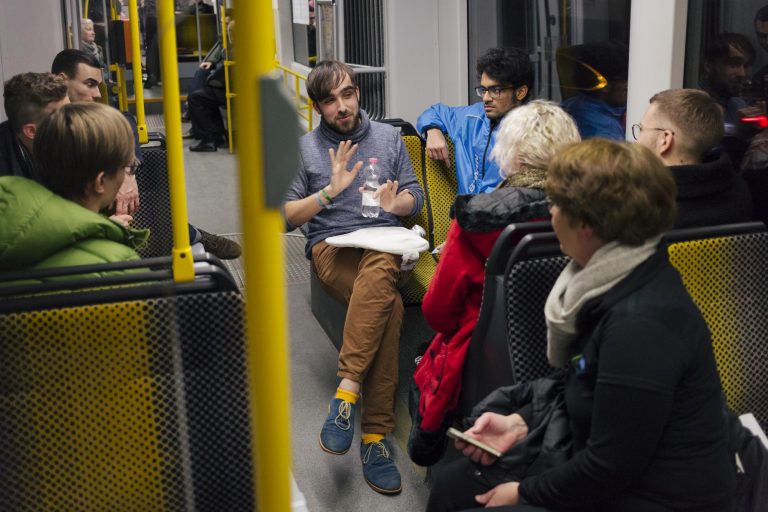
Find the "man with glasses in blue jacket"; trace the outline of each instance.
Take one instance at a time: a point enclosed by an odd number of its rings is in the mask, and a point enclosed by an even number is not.
[[[445,162],[447,168],[451,166],[445,134],[451,138],[455,149],[455,161],[459,194],[474,194],[493,191],[501,180],[498,165],[489,158],[496,139],[496,129],[505,115],[511,110],[527,101],[533,85],[534,68],[526,51],[516,48],[491,48],[477,62],[477,72],[480,85],[474,89],[482,101],[468,106],[452,107],[439,103],[431,106],[420,115],[417,121],[417,130],[426,136],[428,157]]]

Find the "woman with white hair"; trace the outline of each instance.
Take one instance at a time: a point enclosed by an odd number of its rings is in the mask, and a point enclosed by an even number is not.
[[[448,416],[456,408],[466,350],[479,315],[486,261],[495,242],[503,229],[512,223],[549,219],[545,188],[547,163],[561,145],[580,141],[577,125],[568,114],[554,103],[536,100],[512,110],[502,121],[491,157],[497,161],[503,175],[499,187],[488,194],[457,196],[452,213],[454,217],[435,273],[422,303],[422,310],[427,321],[437,334],[415,370],[414,378],[420,391],[419,410],[409,442],[409,452],[415,463],[429,466],[441,456]],[[435,392],[432,383],[439,379],[440,385]]]

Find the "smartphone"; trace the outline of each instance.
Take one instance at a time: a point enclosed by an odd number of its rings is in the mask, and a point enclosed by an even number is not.
[[[452,427],[450,427],[447,432],[448,437],[461,440],[467,443],[479,448],[484,451],[498,458],[502,457],[502,453],[498,450],[476,439],[471,437],[456,429]]]

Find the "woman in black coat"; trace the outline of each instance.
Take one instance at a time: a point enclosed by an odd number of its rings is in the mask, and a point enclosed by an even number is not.
[[[728,511],[736,480],[731,456],[728,452],[723,410],[724,404],[707,326],[669,260],[660,235],[672,225],[675,217],[675,184],[668,170],[650,151],[638,145],[595,139],[568,147],[553,158],[549,169],[546,188],[550,201],[553,227],[563,252],[573,259],[558,278],[544,307],[548,331],[548,357],[551,365],[565,369],[564,395],[573,446],[571,459],[537,474],[499,480],[499,474],[509,475],[490,454],[460,440],[455,444],[468,458],[457,461],[435,475],[428,511],[460,510],[481,506],[508,506],[505,510],[567,510],[624,512],[705,511]],[[537,428],[533,406],[523,406],[511,414],[483,413],[465,433],[505,453],[526,439],[529,432]]]

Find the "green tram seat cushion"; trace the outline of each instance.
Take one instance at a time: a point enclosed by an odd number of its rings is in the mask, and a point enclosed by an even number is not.
[[[0,510],[17,511],[58,510],[100,511],[107,510],[254,510],[253,500],[250,425],[246,378],[242,295],[234,292],[195,293],[174,297],[61,308],[0,315],[0,459],[4,468],[0,484]]]
[[[675,242],[669,245],[670,260],[680,273],[687,289],[700,310],[711,331],[715,356],[722,385],[729,407],[738,414],[752,412],[765,430],[768,426],[768,262],[765,256],[768,251],[768,232],[759,232]]]

